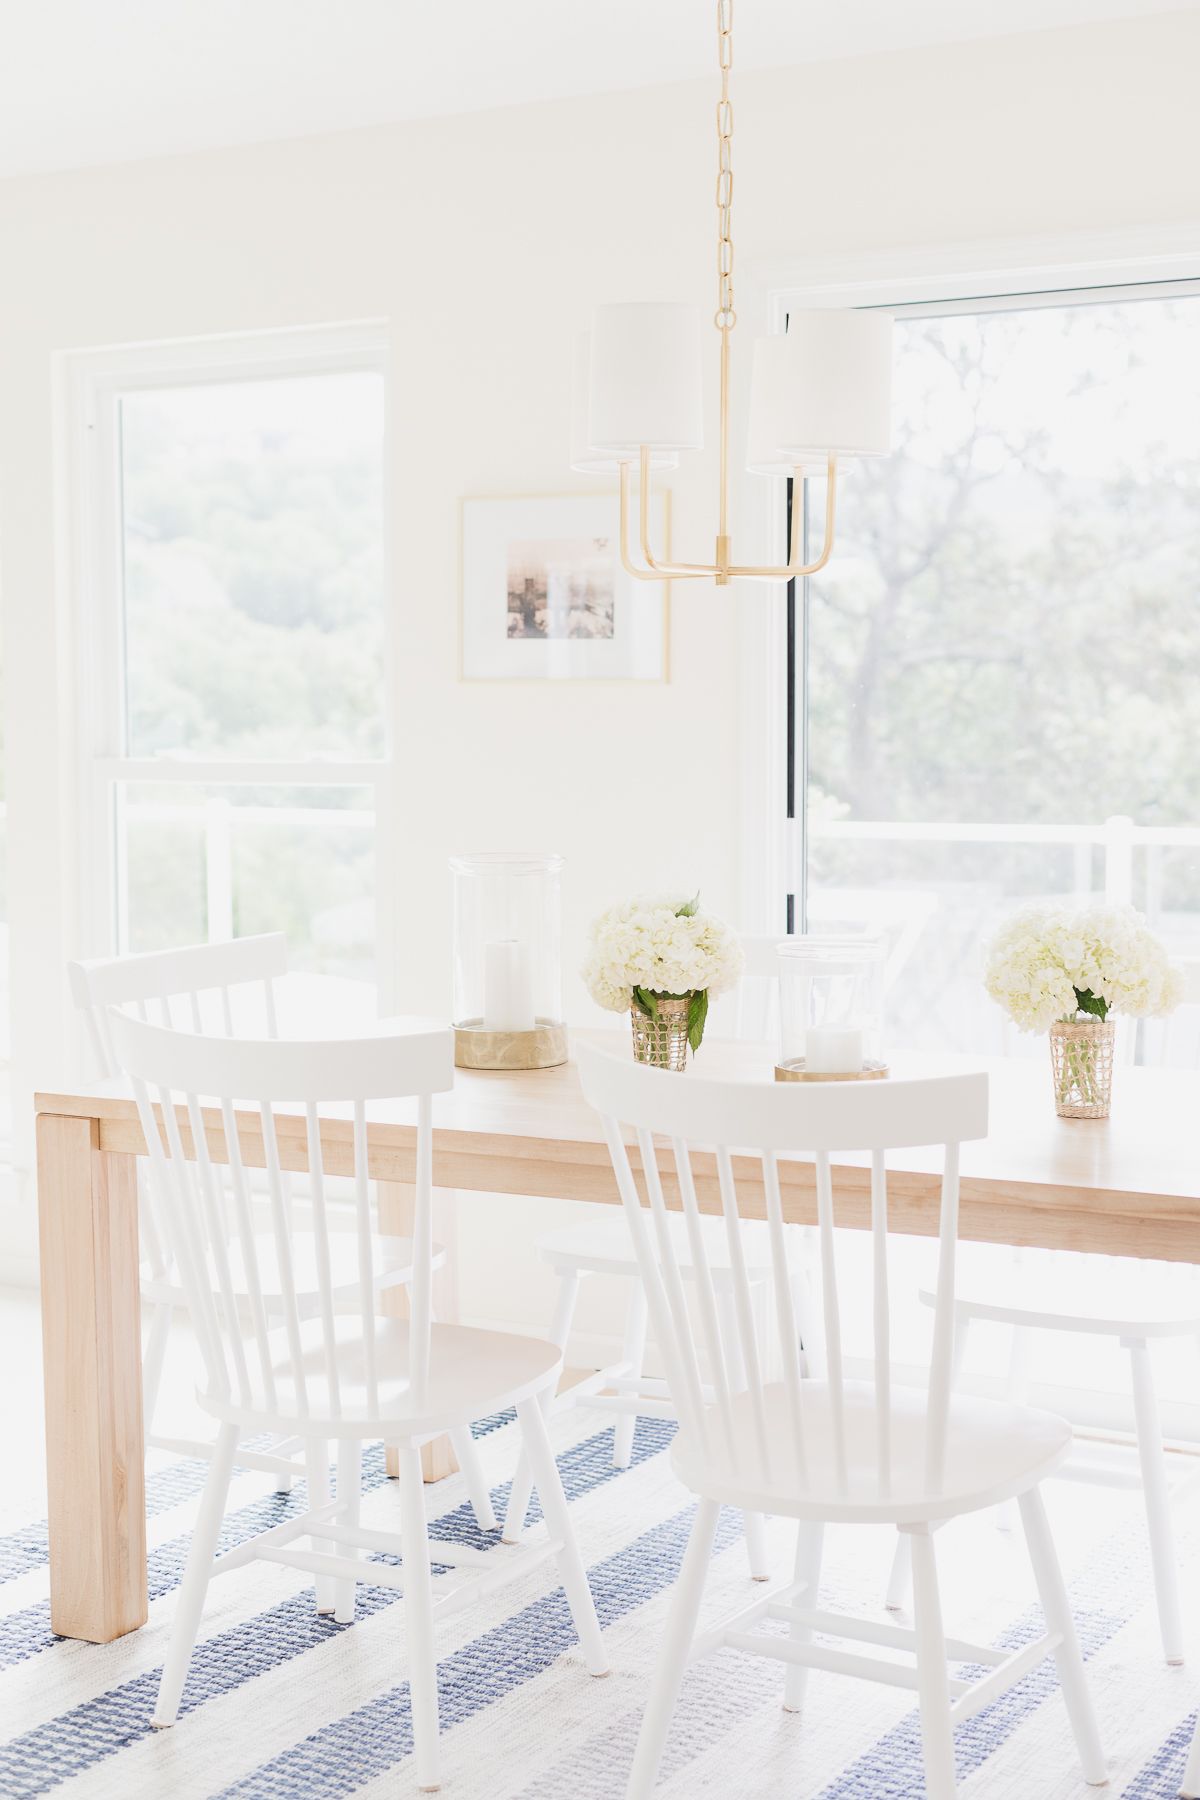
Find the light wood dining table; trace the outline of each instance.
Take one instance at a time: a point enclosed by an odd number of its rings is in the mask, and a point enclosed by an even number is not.
[[[62,1635],[102,1643],[139,1628],[148,1618],[136,1170],[147,1149],[129,1090],[111,1083],[85,1091],[36,1096],[52,1630]],[[1200,1155],[1196,1125],[1200,1079],[1195,1073],[1131,1068],[1117,1070],[1112,1117],[1105,1121],[1060,1120],[1055,1116],[1047,1062],[917,1055],[893,1058],[892,1079],[986,1067],[992,1082],[989,1138],[963,1147],[960,1235],[974,1240],[1200,1263]],[[439,1189],[531,1196],[620,1204],[598,1119],[583,1100],[574,1063],[538,1072],[458,1072],[455,1087],[436,1102],[434,1179]],[[370,1174],[378,1183],[380,1225],[397,1231],[414,1171],[414,1118],[402,1105],[372,1113],[368,1134]],[[894,1155],[888,1171],[889,1218],[898,1231],[932,1236],[938,1227],[937,1153],[917,1151]],[[768,1047],[706,1041],[695,1064],[701,1074],[771,1081],[774,1055]],[[855,1228],[869,1225],[869,1167],[850,1157],[835,1160],[837,1222]],[[816,1221],[813,1164],[790,1160],[780,1166],[784,1214],[794,1224]],[[326,1168],[349,1167],[350,1124],[332,1116],[321,1125]],[[292,1133],[279,1125],[283,1166],[303,1169],[305,1120],[301,1110]],[[241,1154],[247,1166],[263,1166],[254,1116],[247,1114]],[[705,1210],[720,1210],[716,1179],[699,1167],[698,1196]],[[213,1160],[226,1160],[218,1112],[205,1118]],[[668,1204],[678,1202],[666,1147],[659,1163]],[[626,1033],[588,1033],[600,1042],[626,1046]]]

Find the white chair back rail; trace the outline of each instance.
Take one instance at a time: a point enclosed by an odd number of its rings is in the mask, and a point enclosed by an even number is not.
[[[873,1453],[854,1462],[873,1499],[891,1496],[891,1370],[886,1153],[908,1146],[942,1147],[938,1286],[926,1411],[924,1484],[936,1495],[942,1483],[951,1382],[960,1144],[987,1135],[987,1075],[969,1074],[915,1081],[778,1084],[719,1081],[655,1070],[582,1043],[577,1050],[585,1095],[600,1113],[682,1426],[705,1454],[725,1458],[744,1475],[749,1454],[764,1485],[809,1481],[806,1414],[811,1408],[812,1384],[801,1379],[801,1326],[788,1269],[779,1175],[780,1160],[812,1160],[817,1198],[821,1310],[824,1321],[825,1382],[835,1480],[842,1496],[851,1499],[846,1393],[835,1238],[834,1152],[864,1155],[870,1160],[874,1338]],[[761,1363],[752,1294],[740,1241],[743,1212],[757,1216],[765,1199],[782,1353],[787,1422],[784,1441],[768,1420],[767,1385]],[[697,1191],[715,1195],[726,1226],[744,1374],[737,1388],[722,1347]],[[696,1306],[690,1309],[675,1236],[669,1229],[665,1186],[682,1207],[695,1274]],[[716,1396],[712,1406],[703,1401],[704,1370]],[[642,1206],[639,1173],[649,1207]],[[658,1151],[655,1134],[669,1143]]]
[[[246,1409],[335,1422],[346,1417],[341,1394],[331,1266],[331,1225],[325,1187],[329,1158],[321,1140],[321,1105],[352,1108],[352,1124],[341,1123],[336,1170],[353,1174],[358,1258],[358,1302],[366,1408],[378,1411],[376,1284],[367,1156],[366,1107],[371,1100],[416,1098],[417,1141],[408,1363],[411,1403],[421,1405],[428,1380],[432,1313],[432,1096],[453,1085],[453,1037],[443,1028],[343,1041],[259,1041],[212,1038],[171,1029],[113,1010],[107,1022],[114,1053],[131,1080],[149,1152],[149,1179],[184,1286],[213,1398]],[[287,1115],[288,1164],[307,1168],[320,1305],[317,1345],[303,1342],[299,1298],[293,1272],[295,1226],[281,1159],[281,1118]],[[270,1232],[256,1235],[241,1133],[260,1142],[270,1209]],[[274,1254],[286,1345],[283,1356],[269,1338],[262,1258],[269,1248]],[[242,1254],[242,1291],[249,1296],[252,1332],[245,1335],[229,1259],[231,1232]],[[227,1164],[232,1217],[228,1219],[220,1164]],[[298,1107],[306,1123],[302,1146],[295,1133]],[[279,1393],[284,1368],[289,1392]]]
[[[109,1031],[108,1009],[114,1006],[133,1010],[142,1020],[212,1032],[218,1024],[225,1036],[234,1036],[232,989],[246,987],[261,988],[264,1029],[270,1039],[277,1035],[274,982],[287,973],[287,945],[284,933],[268,933],[156,952],[68,963],[68,974],[74,1001],[85,1016],[90,1040],[106,1078],[119,1071]],[[202,997],[211,993],[219,1000],[220,1022],[207,1015]]]
[[[234,989],[251,991],[268,1037],[277,1036],[275,981],[287,973],[287,942],[283,933],[270,933],[155,952],[68,963],[68,976],[74,1001],[84,1015],[89,1041],[105,1079],[121,1072],[110,1034],[109,1010],[114,1007],[130,1009],[143,1020],[232,1036],[234,1032]],[[165,1247],[165,1228],[152,1193],[139,1211],[139,1236],[151,1276],[161,1281],[169,1277],[170,1260]]]

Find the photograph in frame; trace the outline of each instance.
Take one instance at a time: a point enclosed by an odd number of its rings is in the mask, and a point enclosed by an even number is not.
[[[667,583],[635,581],[622,567],[619,551],[619,503],[616,495],[467,498],[463,506],[462,674],[466,680],[547,679],[663,681],[667,679]],[[668,553],[668,497],[662,494],[652,502],[653,542]]]

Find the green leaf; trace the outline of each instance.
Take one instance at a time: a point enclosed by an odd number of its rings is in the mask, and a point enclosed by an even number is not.
[[[634,1003],[638,1010],[652,1020],[656,1020],[658,1015],[658,997],[653,991],[635,986],[632,991]]]
[[[698,990],[689,995],[688,1028],[688,1040],[694,1054],[699,1049],[703,1036],[707,1018],[709,1003],[708,990]]]
[[[1081,990],[1074,988],[1078,1011],[1094,1016],[1103,1021],[1106,1017],[1109,1009],[1107,1001],[1101,996],[1095,995],[1091,989]]]
[[[680,918],[694,916],[698,913],[700,905],[700,895],[698,890],[693,897],[678,908],[675,916]]]

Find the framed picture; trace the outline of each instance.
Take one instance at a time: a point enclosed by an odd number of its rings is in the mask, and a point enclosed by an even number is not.
[[[467,680],[622,680],[663,681],[667,679],[669,584],[635,581],[621,566],[619,551],[619,501],[616,495],[468,499],[463,502],[462,675]],[[669,495],[656,496],[652,511],[653,543],[657,554],[669,554]]]

